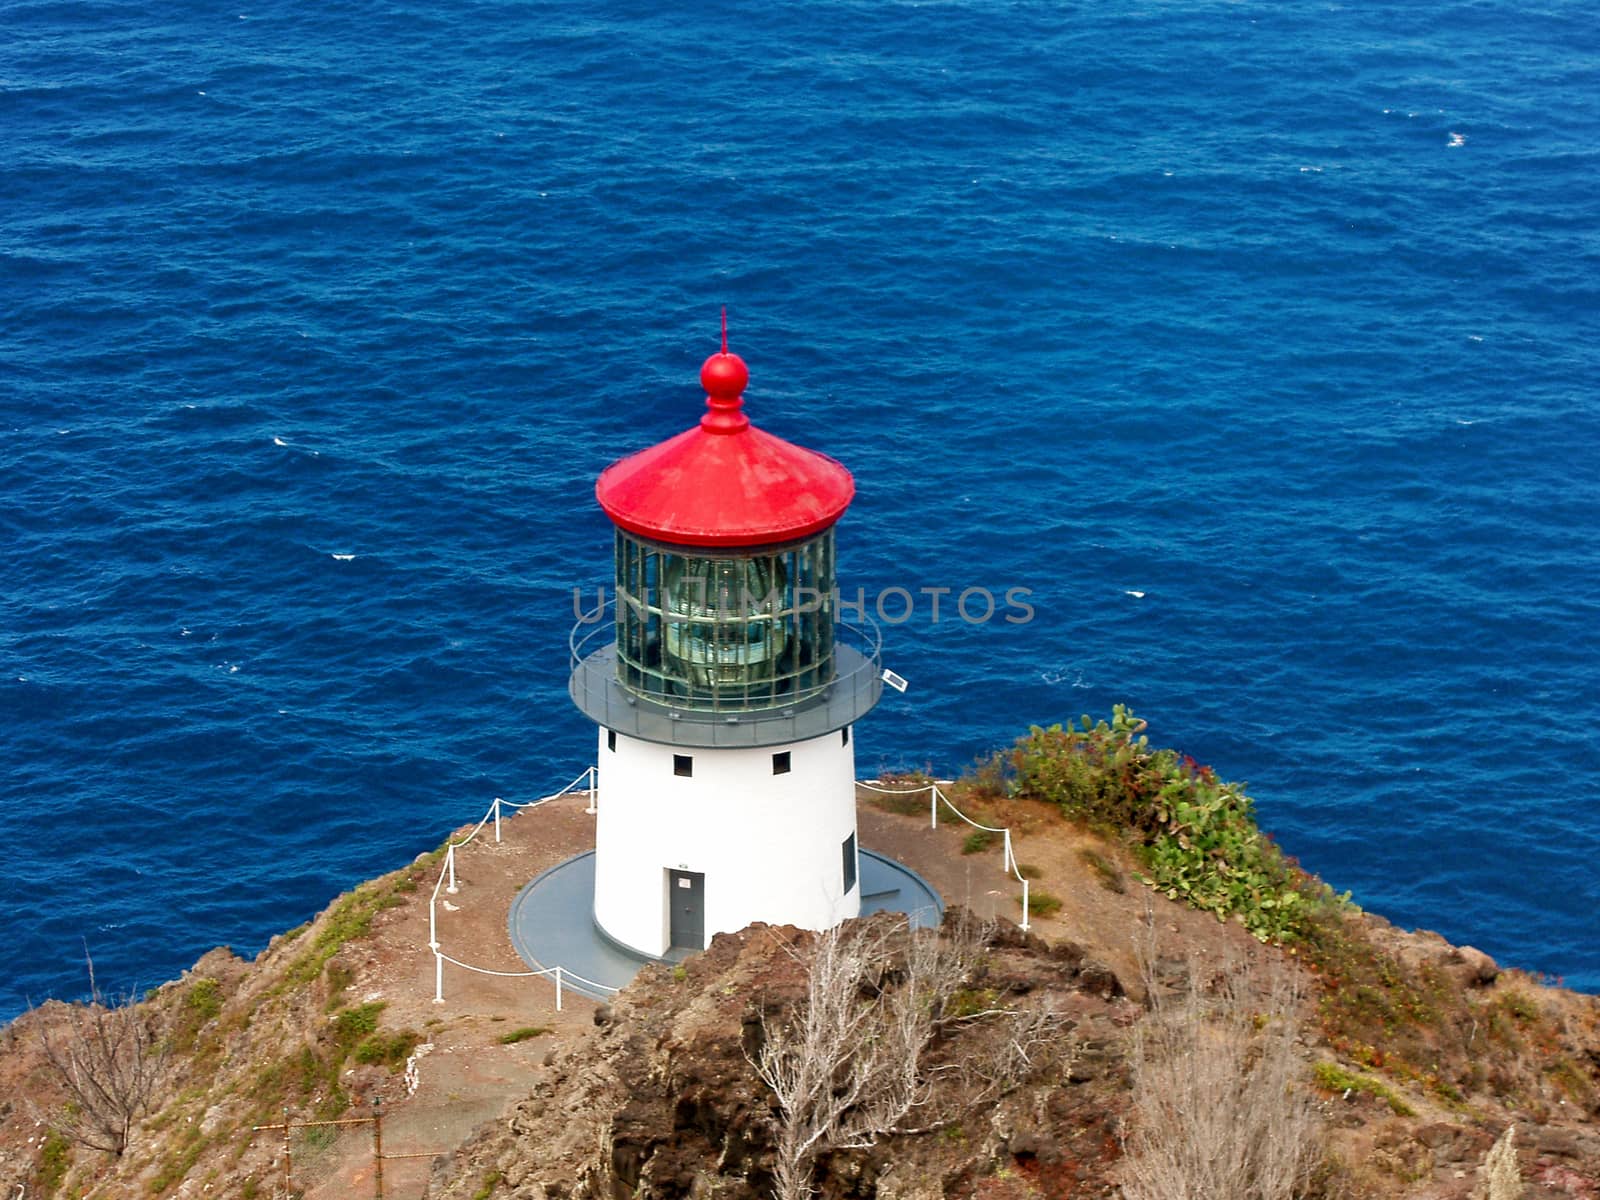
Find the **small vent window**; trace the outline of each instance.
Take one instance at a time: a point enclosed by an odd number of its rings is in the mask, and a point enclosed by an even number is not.
[[[850,744],[850,726],[845,726],[841,731],[841,746],[847,746]]]
[[[688,755],[673,755],[673,771],[675,776],[682,777],[693,777],[693,757]]]
[[[772,770],[774,775],[790,773],[791,769],[791,752],[784,751],[772,754]]]
[[[609,751],[615,752],[617,745],[617,733],[613,730],[607,730],[607,747]]]
[[[845,839],[842,849],[843,865],[843,889],[846,896],[857,884],[857,865],[856,836],[853,831],[850,836]]]

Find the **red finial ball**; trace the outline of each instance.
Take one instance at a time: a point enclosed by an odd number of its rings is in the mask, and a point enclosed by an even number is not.
[[[700,379],[705,390],[711,397],[726,400],[738,400],[748,383],[749,373],[744,361],[736,354],[721,352],[708,357],[701,368]]]

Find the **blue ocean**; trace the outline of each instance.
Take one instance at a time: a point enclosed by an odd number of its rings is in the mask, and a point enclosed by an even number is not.
[[[357,882],[405,863],[501,797],[524,802],[561,786],[592,760],[595,733],[565,693],[574,591],[608,581],[611,531],[591,491],[603,466],[698,419],[698,364],[718,346],[719,309],[752,373],[746,409],[763,428],[841,459],[859,490],[838,534],[844,591],[886,596],[885,663],[911,682],[857,729],[859,767],[958,770],[1028,727],[1131,704],[1153,736],[1248,784],[1265,825],[1310,868],[1367,907],[1589,990],[1600,990],[1600,200],[1600,25],[1583,2],[1242,0],[819,0],[787,5],[456,0],[452,4],[7,0],[0,39],[0,1016],[85,989],[85,949],[108,991],[159,984],[219,942],[250,954]],[[1028,589],[1031,621],[963,620],[951,603],[965,589]]]

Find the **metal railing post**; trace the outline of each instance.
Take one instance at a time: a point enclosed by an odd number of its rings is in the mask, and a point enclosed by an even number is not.
[[[562,967],[558,964],[555,968],[556,1008],[558,1012],[562,1011]]]
[[[501,799],[495,796],[493,804],[495,833],[495,840],[498,845],[501,841]]]
[[[285,1105],[283,1110],[284,1128],[283,1156],[284,1160],[284,1192],[286,1197],[292,1195],[291,1152],[291,1144],[290,1139],[291,1131],[289,1107]]]
[[[1025,877],[1022,881],[1022,912],[1021,929],[1026,933],[1029,929],[1029,882]]]
[[[451,894],[457,894],[458,890],[455,869],[455,846],[452,842],[447,849],[447,865],[449,882],[446,891]]]
[[[435,948],[436,972],[436,985],[434,1003],[443,1003],[442,987],[444,959],[441,953]]]
[[[937,785],[930,785],[930,827],[937,830],[937,806],[939,795]]]
[[[587,770],[589,789],[589,803],[585,810],[586,815],[595,815],[597,811],[597,765],[591,765]]]
[[[1010,873],[1015,864],[1012,846],[1011,831],[1008,826],[1004,831],[1004,858],[1003,871]]]
[[[372,1105],[373,1119],[374,1173],[375,1194],[376,1200],[383,1200],[384,1192],[383,1182],[382,1119],[379,1098],[374,1098]]]

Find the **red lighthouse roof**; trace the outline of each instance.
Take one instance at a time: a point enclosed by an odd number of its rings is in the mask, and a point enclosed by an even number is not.
[[[615,525],[644,538],[680,545],[729,548],[773,544],[809,536],[834,525],[853,499],[854,483],[848,470],[831,458],[756,429],[744,413],[742,393],[749,377],[743,359],[727,351],[725,331],[722,351],[709,357],[701,368],[701,382],[707,393],[707,409],[698,426],[613,464],[602,473],[595,486],[599,503]]]

